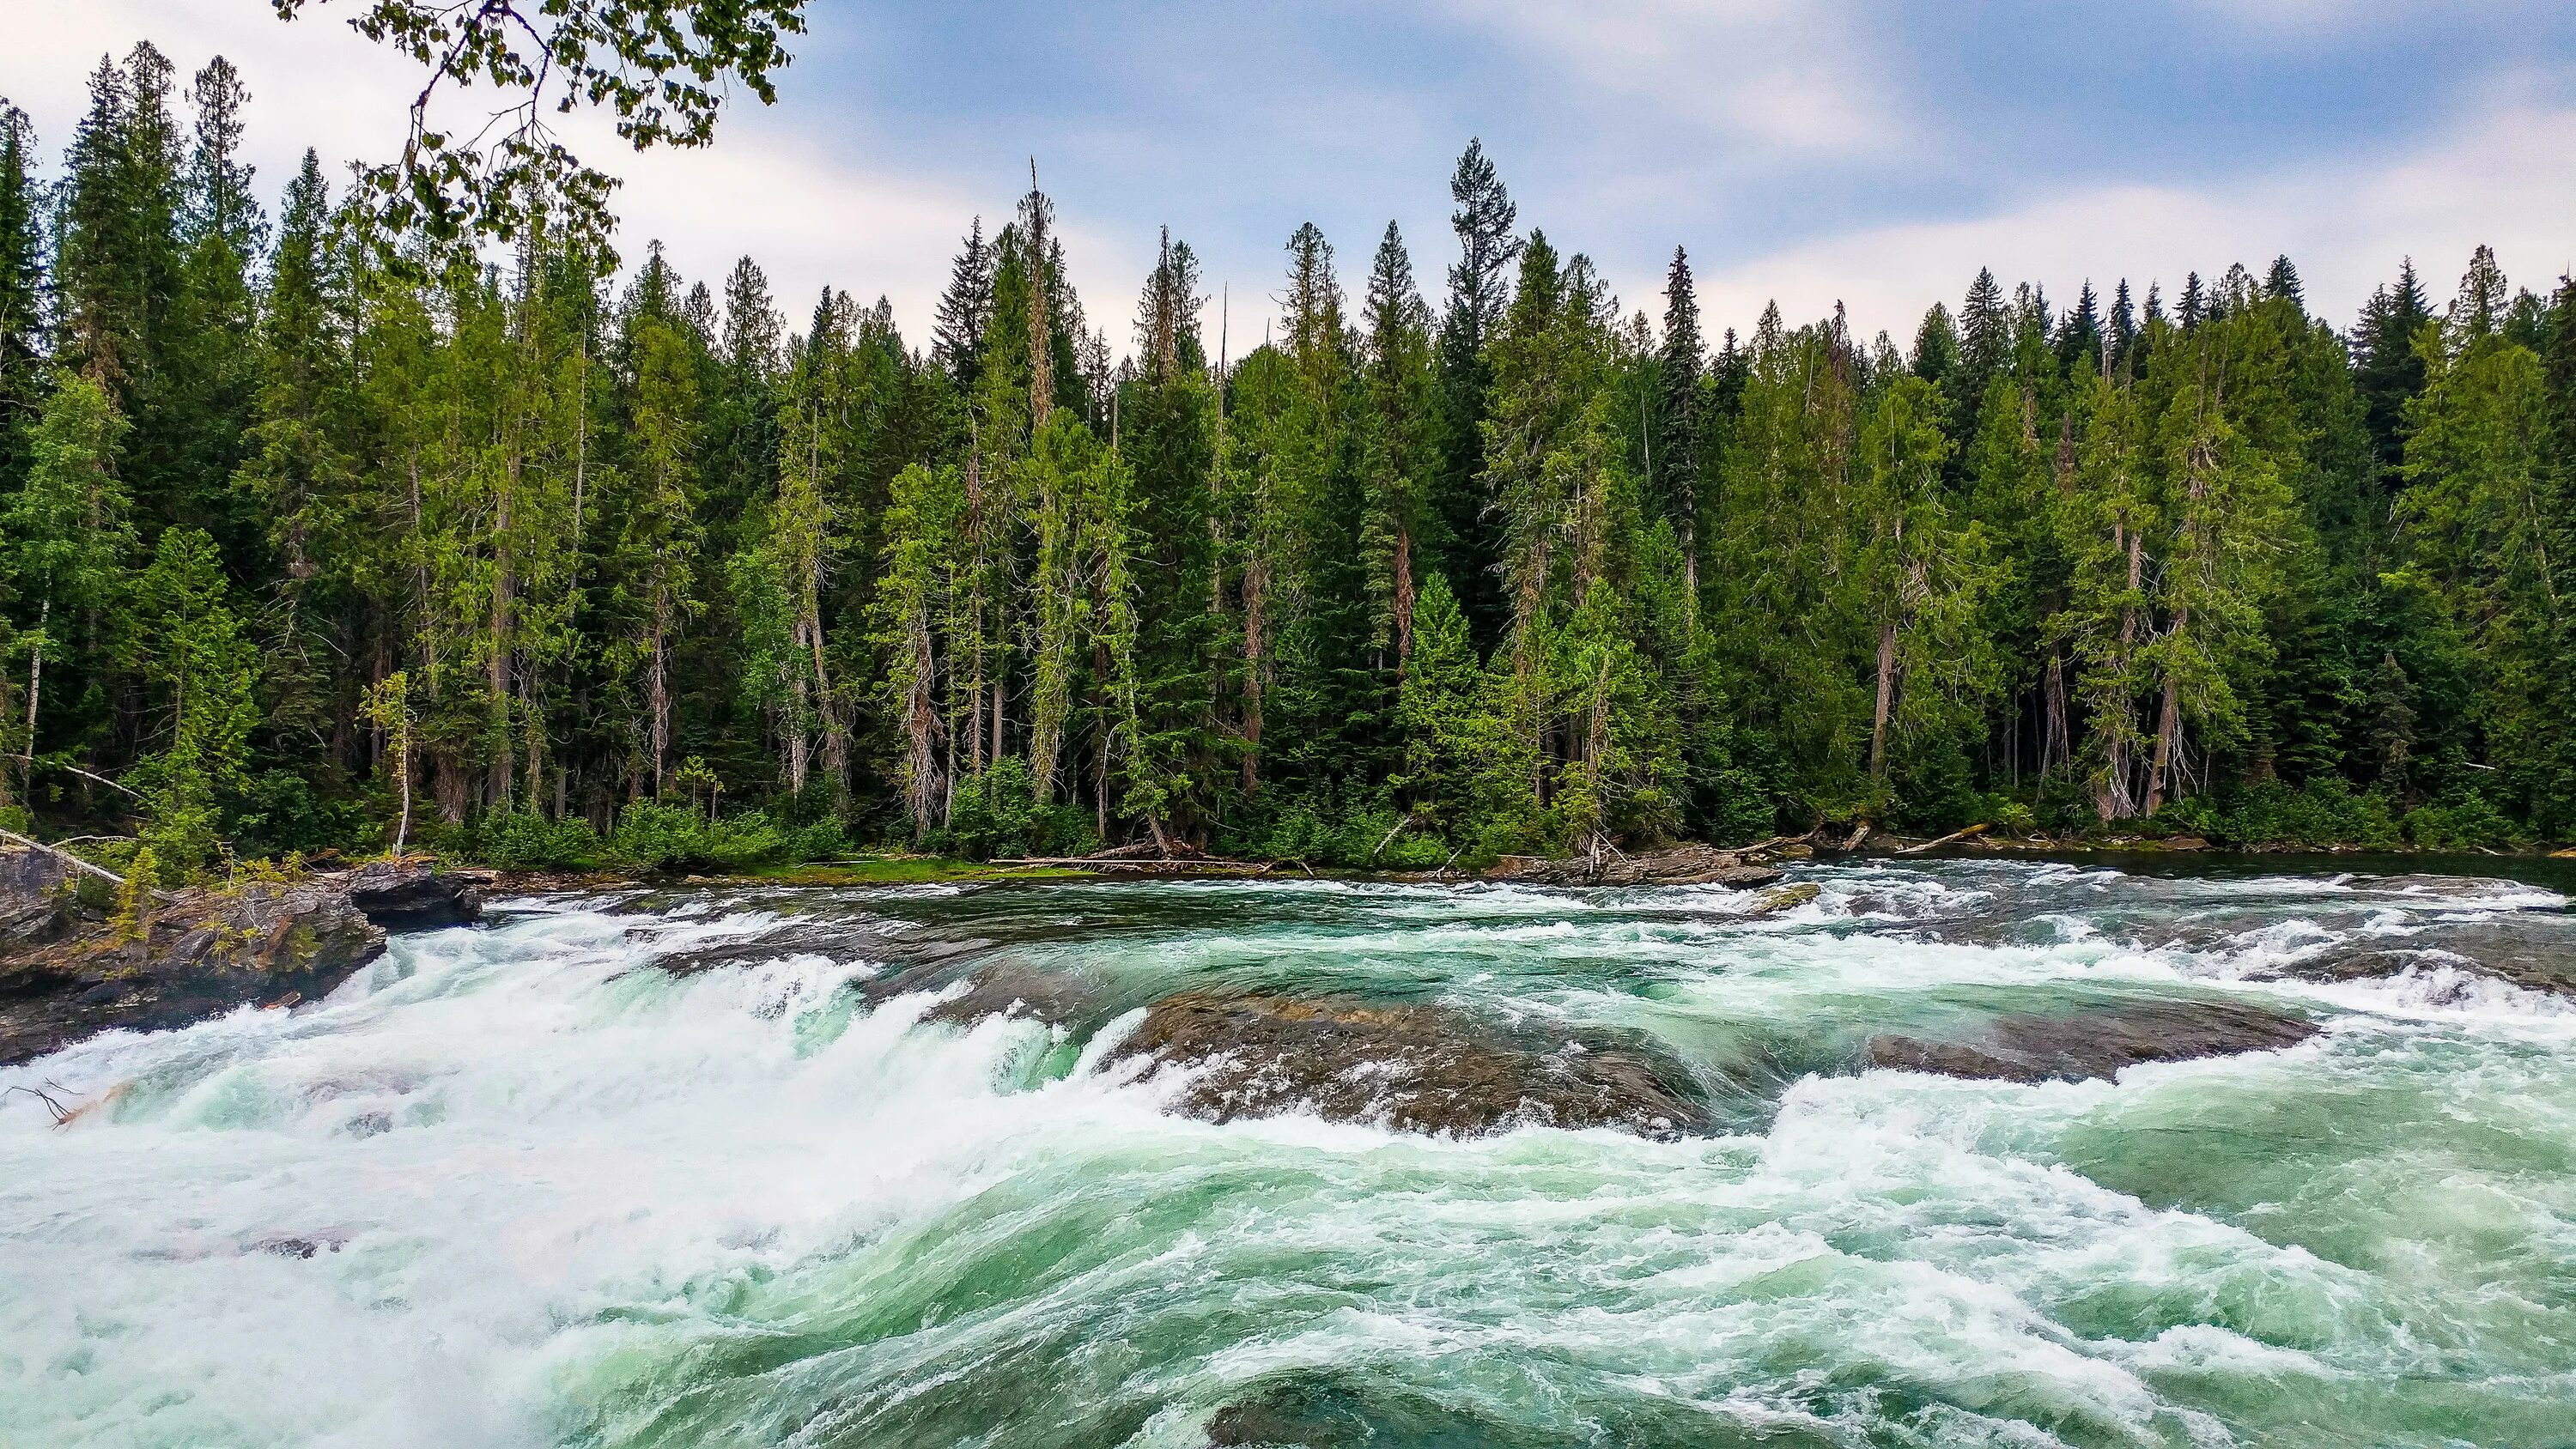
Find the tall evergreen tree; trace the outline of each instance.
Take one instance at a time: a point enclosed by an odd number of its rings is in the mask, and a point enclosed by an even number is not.
[[[40,410],[47,350],[43,338],[46,283],[41,193],[32,171],[36,135],[26,113],[0,99],[0,495],[21,485],[29,462],[28,435]]]
[[[1471,140],[1451,176],[1452,227],[1459,241],[1460,257],[1448,270],[1448,292],[1439,335],[1438,374],[1442,468],[1436,499],[1450,551],[1441,561],[1480,640],[1496,637],[1505,609],[1496,573],[1500,547],[1486,494],[1482,491],[1484,423],[1491,377],[1485,349],[1510,297],[1510,270],[1523,245],[1515,235],[1518,211],[1479,140]]]
[[[1682,553],[1686,579],[1686,594],[1695,609],[1698,574],[1698,516],[1701,471],[1704,461],[1703,393],[1705,389],[1705,355],[1694,283],[1685,252],[1677,247],[1668,270],[1659,367],[1657,423],[1651,449],[1649,487],[1662,512],[1673,521]]]

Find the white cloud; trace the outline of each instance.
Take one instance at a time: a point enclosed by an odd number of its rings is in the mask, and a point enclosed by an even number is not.
[[[1572,6],[1553,0],[1453,0],[1452,10],[1464,20],[1492,25],[1519,46],[1527,63],[1543,73],[1559,71],[1610,94],[1640,99],[1713,132],[1793,154],[1847,155],[1869,150],[1882,156],[1907,143],[1908,129],[1885,103],[1859,19],[1841,0],[1603,0]]]
[[[1722,324],[1744,327],[1775,297],[1792,323],[1825,315],[1839,298],[1864,336],[1882,327],[1903,341],[1934,299],[1955,305],[1979,266],[1990,266],[2007,287],[2022,279],[2042,283],[2058,306],[2070,305],[2087,278],[2106,295],[2122,275],[2139,291],[2160,279],[2170,300],[2188,270],[2213,278],[2235,261],[2259,268],[2284,252],[2299,267],[2312,310],[2341,323],[2410,254],[2439,302],[2477,244],[2493,244],[2510,277],[2539,291],[2576,263],[2576,108],[2518,105],[2488,113],[2428,147],[2384,164],[2339,166],[2224,180],[2199,187],[2101,186],[2043,200],[1979,219],[1878,227],[1795,248],[1701,277],[1703,310]]]
[[[2063,306],[2084,279],[2166,283],[2287,252],[2300,264],[2314,307],[2341,320],[2410,253],[2435,291],[2445,291],[2474,244],[2492,242],[2515,279],[2539,287],[2576,257],[2576,111],[2545,83],[2508,77],[2467,101],[2475,110],[2447,134],[2400,158],[2168,186],[2106,184],[2054,193],[1976,218],[1867,227],[1702,273],[1703,305],[1716,324],[1747,326],[1772,296],[1793,319],[1820,317],[1842,298],[1860,328],[1906,335],[1932,299],[1955,300],[1981,264],[2007,281],[2040,280]],[[714,284],[744,252],[763,264],[783,313],[800,326],[825,282],[867,299],[889,295],[909,338],[924,343],[957,238],[975,213],[998,226],[1025,183],[1008,169],[974,177],[903,165],[903,153],[834,107],[825,73],[793,71],[778,109],[733,111],[712,150],[635,156],[583,127],[583,153],[628,179],[616,199],[629,256],[658,236],[684,275]],[[393,153],[418,72],[347,31],[327,6],[287,26],[256,0],[0,0],[14,7],[0,89],[36,116],[46,150],[58,155],[84,105],[84,77],[100,56],[151,36],[186,73],[218,50],[234,58],[254,92],[248,144],[272,197],[309,141],[332,163]],[[1590,85],[1668,99],[1698,121],[1753,148],[1875,147],[1890,125],[1842,0],[1766,0],[1724,7],[1687,0],[1623,0],[1603,14],[1578,17],[1540,0],[1509,0],[1471,12]],[[1631,304],[1655,305],[1663,251],[1642,237],[1661,230],[1690,168],[1647,157],[1636,170],[1593,179],[1589,207],[1523,218],[1609,261]],[[1152,217],[1103,218],[1072,192],[1058,199],[1068,255],[1092,322],[1123,347],[1129,306],[1153,253]],[[1276,282],[1276,252],[1259,246],[1209,278],[1232,277],[1233,352],[1258,343]],[[1424,285],[1436,293],[1446,236],[1431,217],[1410,233]],[[1352,232],[1344,241],[1343,271],[1355,286],[1374,233]],[[1179,149],[1163,158],[1182,197],[1194,160]],[[1281,196],[1281,218],[1322,199]],[[1525,198],[1552,189],[1514,172]]]

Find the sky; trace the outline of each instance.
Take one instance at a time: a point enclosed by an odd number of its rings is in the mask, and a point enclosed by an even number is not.
[[[1347,0],[1053,3],[814,0],[774,107],[740,95],[708,151],[631,155],[595,127],[570,132],[584,158],[622,176],[620,246],[632,257],[657,238],[684,276],[717,284],[738,255],[754,256],[795,321],[824,285],[888,299],[918,345],[970,219],[1006,220],[1033,163],[1056,204],[1072,277],[1090,319],[1122,350],[1162,226],[1204,258],[1211,345],[1222,322],[1238,356],[1275,317],[1287,236],[1306,220],[1325,230],[1353,294],[1387,223],[1399,225],[1435,307],[1454,249],[1446,181],[1467,139],[1480,136],[1530,226],[1593,258],[1628,306],[1659,314],[1665,264],[1687,247],[1709,330],[1749,327],[1769,299],[1796,323],[1845,304],[1857,329],[1906,339],[1933,300],[1957,301],[1980,265],[2070,306],[2081,284],[2163,283],[2290,254],[2315,310],[2341,324],[2411,255],[2440,303],[2480,242],[2493,245],[2512,280],[2541,290],[2576,265],[2576,5],[2544,0],[2143,0],[2106,5],[2007,0]],[[345,29],[357,0],[320,0],[289,25],[263,0],[1,0],[0,94],[30,112],[47,155],[67,144],[98,58],[150,37],[185,74],[222,52],[252,89],[248,150],[272,198],[309,144],[330,164],[393,154],[419,73]]]

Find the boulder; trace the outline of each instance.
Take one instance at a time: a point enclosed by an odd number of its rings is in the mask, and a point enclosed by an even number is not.
[[[2184,1060],[2287,1047],[2313,1036],[2318,1026],[2303,1018],[2241,1003],[2164,999],[2090,1008],[2064,1015],[2012,1014],[1996,1018],[1980,1034],[1962,1041],[1938,1041],[1884,1034],[1867,1043],[1868,1066],[1924,1072],[1963,1078],[2033,1082],[2115,1076],[2120,1069],[2145,1062]]]
[[[0,850],[0,955],[58,940],[72,929],[79,915],[74,878],[69,867],[49,852],[25,849]]]
[[[481,874],[438,870],[424,861],[379,861],[349,872],[344,884],[350,901],[371,921],[389,931],[432,929],[471,923],[480,919],[483,902],[480,887],[489,881]]]
[[[1533,1029],[1492,1026],[1455,1011],[1428,1005],[1189,993],[1156,1003],[1108,1060],[1148,1056],[1190,1071],[1183,1109],[1217,1122],[1304,1110],[1334,1121],[1362,1122],[1402,1130],[1469,1137],[1531,1123],[1577,1128],[1612,1126],[1658,1138],[1705,1130],[1709,1120],[1688,1074],[1635,1041],[1599,1031],[1551,1037]]]
[[[73,909],[66,923],[45,942],[0,946],[0,1066],[49,1053],[101,1029],[169,1029],[246,1004],[282,1005],[322,997],[383,950],[386,933],[368,921],[339,886],[318,878],[287,883],[253,882],[225,891],[189,890],[154,904],[130,929]],[[24,899],[0,890],[0,914],[23,918]],[[0,863],[0,881],[37,879],[16,863]]]

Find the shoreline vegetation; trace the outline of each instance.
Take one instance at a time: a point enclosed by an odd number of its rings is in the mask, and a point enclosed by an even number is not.
[[[1125,329],[1072,287],[1056,205],[1036,179],[995,227],[970,218],[934,326],[907,340],[882,299],[781,303],[750,256],[721,279],[683,279],[655,245],[622,263],[579,231],[532,227],[504,254],[388,253],[310,154],[276,199],[241,160],[249,87],[220,57],[189,80],[150,44],[99,64],[76,132],[49,139],[0,102],[0,823],[165,890],[274,863],[420,851],[480,869],[682,875],[813,868],[868,852],[1134,873],[1104,858],[1227,859],[1283,871],[1489,872],[1511,858],[1579,862],[1585,879],[1688,842],[1934,840],[1983,826],[1993,840],[2513,852],[2576,834],[2576,278],[2517,288],[2483,247],[2441,305],[2407,260],[2343,328],[2319,313],[2290,258],[2174,279],[2091,278],[2069,299],[1985,273],[1893,337],[1845,317],[1704,319],[1686,255],[1642,307],[1520,215],[1493,157],[1467,145],[1435,266],[1391,224],[1363,254],[1297,227],[1259,345],[1183,240],[1162,237]]]

